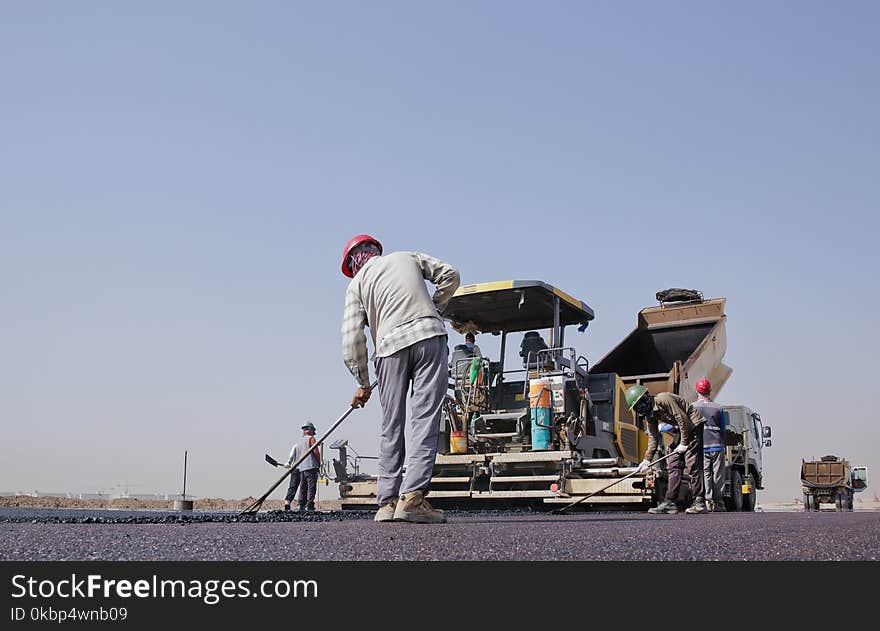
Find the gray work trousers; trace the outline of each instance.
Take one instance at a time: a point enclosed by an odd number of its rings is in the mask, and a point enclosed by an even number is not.
[[[377,501],[379,506],[387,504],[399,495],[418,490],[428,491],[435,462],[442,404],[448,387],[447,336],[442,335],[417,342],[387,357],[379,357],[376,361],[380,400],[383,412],[378,461],[378,478]],[[412,384],[411,443],[408,451],[405,445],[406,400]],[[402,474],[404,459],[408,452],[405,482]]]
[[[297,489],[299,489],[298,502],[300,510],[307,508],[314,510],[315,506],[314,503],[316,495],[318,472],[318,468],[314,468],[303,471],[295,470],[291,472],[289,485],[285,500],[289,505],[294,499],[297,494]]]
[[[723,503],[724,499],[723,495],[726,473],[725,451],[723,449],[718,451],[704,453],[703,469],[704,473],[704,481],[707,499],[711,500],[716,503]]]

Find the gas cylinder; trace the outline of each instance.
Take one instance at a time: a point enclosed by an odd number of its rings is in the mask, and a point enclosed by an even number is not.
[[[529,393],[529,399],[531,423],[531,434],[532,450],[551,450],[552,406],[552,398],[551,381],[547,377],[530,380]]]

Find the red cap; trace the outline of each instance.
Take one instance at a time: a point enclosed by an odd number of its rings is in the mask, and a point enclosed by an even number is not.
[[[695,388],[697,393],[704,395],[707,395],[711,393],[711,384],[709,380],[705,378],[701,378],[696,384]]]
[[[348,265],[348,258],[352,250],[365,243],[372,243],[377,246],[381,254],[383,249],[381,244],[379,241],[367,234],[362,234],[354,237],[346,244],[343,253],[341,270],[344,275],[349,278],[353,278],[354,275]]]

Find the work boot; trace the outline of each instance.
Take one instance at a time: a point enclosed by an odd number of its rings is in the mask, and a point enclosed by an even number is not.
[[[375,515],[374,521],[379,522],[390,522],[394,521],[394,515],[396,507],[398,503],[398,499],[396,497],[389,502],[381,506],[380,506]]]
[[[705,501],[697,500],[689,507],[685,511],[686,514],[704,514],[709,512],[706,506]]]
[[[300,503],[298,506],[298,512],[304,512],[306,509],[306,504],[304,503]]]
[[[399,500],[395,509],[393,517],[394,521],[402,521],[416,523],[445,523],[446,519],[442,510],[432,508],[426,499],[424,491],[414,491],[401,495]]]
[[[313,502],[311,502],[306,505],[306,510],[309,511],[314,511],[316,510],[315,505]]]
[[[284,509],[282,509],[286,512],[291,512],[291,506],[289,502],[285,502],[284,505]]]
[[[712,512],[726,512],[726,508],[723,502],[715,502]]]
[[[648,512],[652,514],[676,514],[680,512],[676,503],[672,501],[667,499],[662,502],[661,504],[654,508],[649,509]]]

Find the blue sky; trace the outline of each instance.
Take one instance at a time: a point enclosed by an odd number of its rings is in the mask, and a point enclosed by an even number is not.
[[[333,3],[58,3],[5,5],[0,14],[0,235],[0,421],[3,431],[0,490],[86,491],[128,482],[133,492],[178,492],[183,449],[190,450],[189,490],[201,496],[241,497],[260,493],[271,479],[261,454],[284,454],[306,417],[325,429],[345,408],[355,385],[341,362],[339,328],[346,281],[338,271],[341,246],[354,233],[371,232],[390,250],[422,250],[457,265],[465,282],[515,278],[544,279],[595,308],[597,319],[577,342],[579,351],[595,362],[634,327],[636,313],[662,288],[681,285],[728,298],[728,354],[734,374],[720,399],[756,408],[774,429],[774,446],[767,453],[767,500],[797,498],[800,458],[838,452],[880,471],[874,413],[878,253],[876,248],[880,93],[876,3],[559,2]],[[363,453],[375,453],[379,413],[375,403],[337,430]]]

